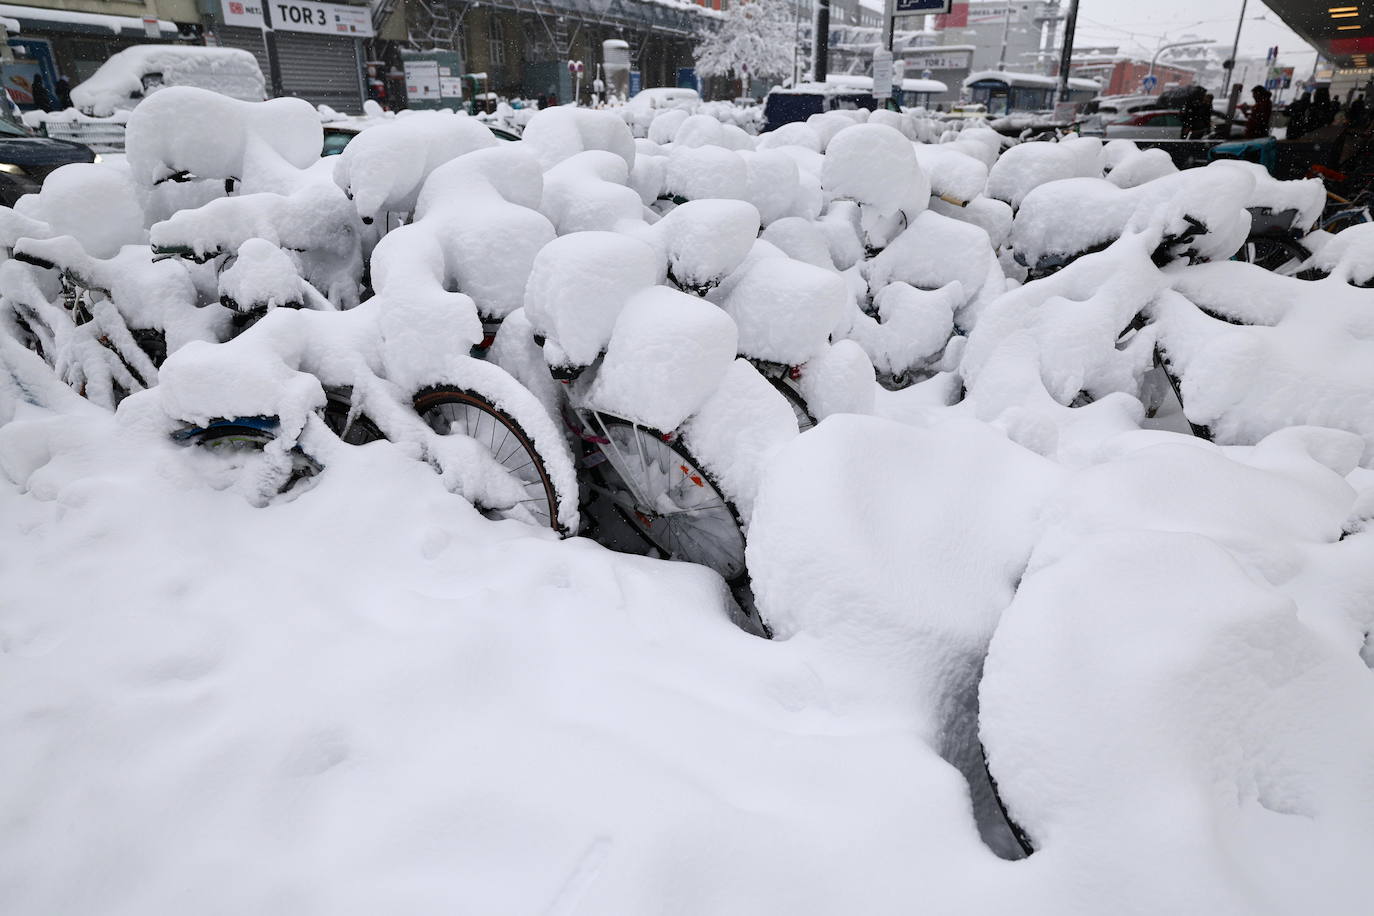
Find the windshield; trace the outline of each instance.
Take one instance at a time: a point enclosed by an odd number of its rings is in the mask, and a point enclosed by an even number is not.
[[[765,118],[767,126],[770,130],[787,123],[806,120],[810,115],[820,113],[823,109],[823,97],[818,94],[790,93],[775,93],[768,96],[765,109]]]
[[[7,111],[0,109],[0,136],[23,137],[29,137],[33,134],[20,123],[14,119],[12,115]]]

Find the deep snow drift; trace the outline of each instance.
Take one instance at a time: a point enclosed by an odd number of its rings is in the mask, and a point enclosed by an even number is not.
[[[1233,163],[1182,172],[1127,143],[1006,143],[989,129],[908,113],[829,112],[756,138],[727,105],[530,112],[521,143],[497,142],[477,119],[441,112],[368,117],[342,157],[320,158],[320,116],[294,99],[254,105],[177,88],[159,90],[130,117],[128,160],[63,168],[0,220],[0,910],[18,913],[723,913],[1364,914],[1374,798],[1374,369],[1370,233],[1312,234],[1301,280],[1232,261],[1260,207],[1291,209],[1306,227],[1320,210],[1319,187]],[[702,566],[612,552],[593,541],[641,550],[654,522],[700,510],[727,525],[753,591]],[[517,424],[556,489],[547,518],[534,516],[518,449],[424,413],[418,396],[438,385],[475,392]],[[630,500],[605,466],[617,441],[647,445],[694,500]],[[244,450],[193,444],[219,421]],[[645,436],[612,440],[604,416]],[[750,636],[754,609],[775,638]]]

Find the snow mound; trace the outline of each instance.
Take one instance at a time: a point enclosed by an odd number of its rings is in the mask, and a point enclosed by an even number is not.
[[[716,198],[744,200],[749,196],[749,169],[739,153],[716,146],[686,147],[674,144],[668,159],[664,185],[666,193],[694,201]]]
[[[534,330],[556,344],[558,359],[550,360],[554,365],[588,366],[606,349],[621,311],[632,296],[655,284],[662,275],[661,262],[655,249],[644,243],[608,232],[580,232],[557,238],[544,245],[535,256],[524,297],[524,310]]]
[[[652,227],[654,241],[666,255],[669,277],[680,286],[691,289],[704,289],[715,285],[743,262],[759,232],[759,213],[752,204],[736,200],[699,200],[677,207]]]
[[[801,365],[827,348],[829,335],[848,299],[843,279],[834,272],[786,258],[764,258],[753,263],[733,286],[722,306],[737,324],[739,354],[789,366]]]
[[[1183,912],[1203,904],[1210,912],[1352,912],[1352,902],[1366,896],[1358,866],[1374,845],[1374,829],[1356,813],[1374,804],[1374,780],[1363,763],[1374,751],[1368,671],[1354,652],[1340,652],[1299,621],[1292,601],[1254,577],[1212,538],[1160,530],[1099,532],[1073,552],[1027,575],[993,638],[980,695],[983,743],[1009,813],[1047,855],[1088,848],[1106,870],[1133,837],[1151,836],[1151,856],[1172,878],[1133,889],[1128,895],[1154,912]],[[1293,872],[1327,876],[1318,883],[1291,882]]]
[[[1015,209],[1019,208],[1024,198],[1035,188],[1048,182],[1075,177],[1100,178],[1103,172],[1101,143],[1093,137],[1055,143],[1023,143],[1006,150],[990,167],[986,193],[1009,204]]]
[[[520,139],[534,151],[542,166],[547,169],[576,154],[588,150],[605,150],[625,160],[627,168],[633,168],[635,157],[635,139],[629,127],[614,112],[567,106],[560,106],[537,112],[526,126]]]
[[[147,238],[143,212],[134,186],[125,172],[100,165],[74,163],[57,168],[46,177],[39,193],[28,198],[25,210],[28,217],[46,222],[48,234],[73,236],[87,254],[99,258],[113,257],[123,246],[146,244]]]
[[[1331,237],[1329,241],[1318,250],[1304,266],[1313,268],[1352,285],[1367,287],[1374,285],[1374,225],[1368,223],[1349,227]]]
[[[722,310],[696,297],[660,286],[631,295],[618,315],[603,362],[587,394],[588,406],[670,433],[706,403],[734,362],[737,351],[737,335],[734,323]]]
[[[134,181],[146,189],[182,171],[203,179],[251,178],[256,170],[268,170],[276,159],[284,169],[303,169],[320,159],[324,132],[313,107],[302,99],[284,98],[254,103],[240,101],[202,89],[175,86],[161,90],[141,103],[129,118],[126,133],[126,156]]]
[[[241,101],[258,102],[267,97],[263,75],[253,54],[239,49],[185,45],[137,45],[115,52],[90,77],[71,89],[71,103],[84,113],[97,117],[108,117],[120,110],[134,109],[146,93],[154,94],[166,87],[190,87],[213,92]],[[159,82],[145,89],[144,78],[153,75],[160,77]]]
[[[824,190],[831,197],[852,199],[884,215],[903,210],[913,214],[925,208],[930,192],[930,184],[918,162],[913,146],[898,130],[881,124],[851,125],[835,133],[828,145],[821,177]]]
[[[484,124],[470,117],[445,111],[418,111],[363,131],[353,138],[338,157],[333,166],[333,181],[351,196],[360,216],[373,219],[383,212],[409,213],[415,209],[420,191],[429,175],[442,164],[472,151],[495,146],[499,143]]]

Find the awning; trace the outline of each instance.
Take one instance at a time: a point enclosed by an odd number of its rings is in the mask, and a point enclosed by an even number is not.
[[[1374,0],[1264,0],[1267,6],[1283,20],[1285,24],[1337,66],[1345,68],[1367,66],[1369,53],[1374,52]]]
[[[136,17],[118,16],[6,4],[0,4],[0,17],[20,22],[21,33],[52,31],[142,37],[146,35],[143,20]],[[176,23],[164,20],[158,20],[159,31],[166,37],[175,37],[180,31]]]

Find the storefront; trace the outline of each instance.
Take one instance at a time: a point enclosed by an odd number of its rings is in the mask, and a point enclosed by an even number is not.
[[[360,5],[314,2],[310,0],[272,0],[268,13],[272,20],[281,85],[274,94],[302,98],[316,105],[325,105],[344,113],[359,113],[366,94],[363,41],[374,34],[369,7]],[[261,3],[254,0],[220,0],[216,23],[207,34],[206,43],[252,51],[271,85],[272,69],[263,29],[264,18]]]

